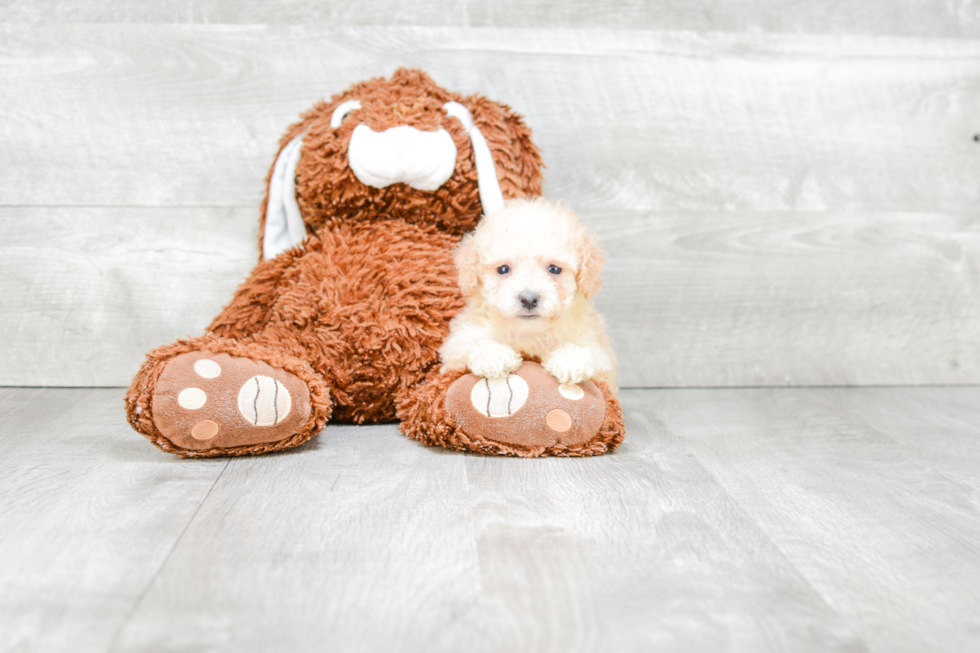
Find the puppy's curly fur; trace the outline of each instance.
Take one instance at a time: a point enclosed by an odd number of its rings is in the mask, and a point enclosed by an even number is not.
[[[518,370],[524,356],[540,358],[545,369],[562,383],[579,383],[588,379],[603,381],[615,392],[616,361],[604,328],[603,318],[594,308],[590,298],[601,288],[600,273],[604,255],[593,238],[569,208],[539,198],[532,200],[509,200],[501,211],[484,218],[473,232],[463,239],[453,256],[466,306],[450,323],[450,333],[439,350],[444,371],[467,369],[480,377],[497,378]]]

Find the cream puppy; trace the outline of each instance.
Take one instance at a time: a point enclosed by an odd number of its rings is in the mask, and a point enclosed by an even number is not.
[[[605,381],[615,393],[615,358],[604,332],[604,322],[589,300],[600,288],[603,253],[569,208],[540,199],[508,201],[500,211],[483,219],[472,233],[464,237],[454,255],[460,284],[467,306],[450,322],[450,332],[440,350],[443,370],[466,369],[479,376],[490,378],[502,377],[517,370],[522,363],[521,352],[541,358],[544,368],[562,383],[579,383],[588,379]]]

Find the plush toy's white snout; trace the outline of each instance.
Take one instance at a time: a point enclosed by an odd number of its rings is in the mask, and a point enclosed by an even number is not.
[[[379,133],[372,130],[365,124],[360,124],[353,130],[348,148],[348,161],[351,169],[359,180],[366,185],[377,188],[382,188],[401,181],[418,190],[434,191],[449,179],[455,168],[457,149],[452,138],[445,129],[430,132],[422,131],[406,125],[395,127]]]
[[[443,127],[433,132],[425,132],[406,125],[392,128],[378,134],[362,123],[353,130],[348,146],[348,162],[357,179],[370,187],[381,188],[400,182],[422,191],[434,191],[450,178],[455,168],[457,149],[451,135]],[[263,244],[263,259],[270,259],[303,241],[306,236],[306,228],[295,197],[295,171],[300,157],[303,134],[288,143],[277,158],[270,181]],[[461,122],[471,141],[477,171],[479,191],[484,214],[488,216],[503,207],[503,198],[489,146],[474,122],[469,110],[459,102],[447,102],[443,107],[447,115],[455,117]],[[338,128],[347,114],[362,107],[358,100],[348,100],[338,106],[331,118],[331,128]]]

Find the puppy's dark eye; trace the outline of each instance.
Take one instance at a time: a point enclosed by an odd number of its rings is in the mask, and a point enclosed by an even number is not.
[[[511,268],[507,265],[502,265],[497,268],[497,272],[501,275],[505,275],[509,273]]]
[[[548,270],[551,274],[558,275],[562,272],[562,268],[559,267],[555,265],[550,265],[548,269]]]

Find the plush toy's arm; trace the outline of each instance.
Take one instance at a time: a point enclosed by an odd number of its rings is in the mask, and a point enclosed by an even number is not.
[[[272,260],[260,263],[236,291],[232,300],[210,324],[206,330],[222,337],[239,338],[246,337],[264,328],[272,314],[272,307],[277,301],[281,290],[287,287],[284,278],[292,265],[295,257],[288,252]]]

